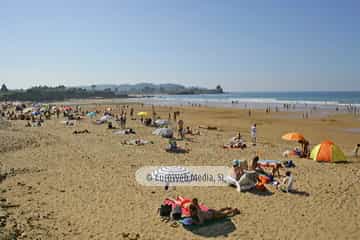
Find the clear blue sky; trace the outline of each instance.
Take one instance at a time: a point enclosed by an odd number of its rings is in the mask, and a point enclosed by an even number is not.
[[[35,85],[77,85],[111,83],[115,84],[143,82],[166,83],[179,83],[192,86],[213,87],[220,83],[226,90],[260,91],[283,90],[360,90],[360,1],[332,1],[328,0],[306,1],[250,1],[162,0],[125,1],[109,0],[63,0],[59,1],[43,0],[0,0],[0,83],[5,83],[11,88],[25,88]]]

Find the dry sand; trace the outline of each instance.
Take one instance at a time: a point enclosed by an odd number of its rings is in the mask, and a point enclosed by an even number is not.
[[[135,128],[137,136],[155,142],[145,146],[121,146],[122,140],[136,137],[113,135],[106,125],[96,126],[87,118],[74,127],[66,127],[56,119],[48,120],[41,128],[24,128],[24,121],[13,121],[12,126],[0,128],[0,160],[3,176],[0,186],[0,205],[9,207],[0,211],[0,223],[8,214],[5,229],[17,230],[18,239],[205,239],[211,237],[222,239],[360,239],[360,159],[350,158],[351,162],[347,164],[321,164],[310,160],[294,159],[297,167],[293,169],[297,194],[283,194],[270,187],[268,194],[240,193],[229,187],[176,187],[166,191],[161,187],[144,187],[135,181],[135,171],[142,166],[153,165],[230,165],[232,159],[249,159],[257,152],[261,158],[283,160],[281,152],[296,145],[281,140],[281,135],[290,131],[300,131],[314,144],[326,139],[334,140],[349,156],[356,143],[360,142],[360,134],[343,131],[349,128],[360,128],[360,121],[349,115],[330,116],[323,119],[312,119],[306,120],[287,118],[285,113],[274,113],[267,115],[262,111],[254,112],[251,118],[247,116],[247,111],[241,110],[200,107],[176,107],[171,110],[179,109],[186,125],[196,127],[201,124],[219,126],[223,131],[200,130],[203,134],[178,144],[192,148],[189,154],[172,154],[164,151],[168,141],[151,134],[152,128],[141,126],[138,121],[128,120],[128,126]],[[191,232],[181,226],[174,228],[168,223],[161,222],[156,211],[163,199],[178,195],[197,198],[212,208],[230,206],[240,208],[241,214],[232,218],[230,223],[214,225]],[[254,122],[258,124],[259,145],[245,150],[226,150],[220,147],[239,131],[249,140],[250,125]],[[156,108],[162,118],[167,118],[170,107]],[[72,135],[72,131],[86,129],[92,133],[86,135]],[[142,108],[136,104],[135,111],[150,111],[149,107]],[[84,107],[89,110],[95,109],[93,105]],[[7,235],[2,231],[0,240]]]

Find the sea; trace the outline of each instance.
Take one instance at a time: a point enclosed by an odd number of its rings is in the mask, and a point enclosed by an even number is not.
[[[209,106],[235,107],[244,108],[248,108],[283,107],[287,105],[291,105],[291,109],[315,108],[328,109],[360,108],[360,91],[334,91],[328,92],[322,91],[320,92],[229,92],[221,94],[210,94],[188,95],[157,95],[143,100],[148,104],[165,105],[192,105],[197,104]]]

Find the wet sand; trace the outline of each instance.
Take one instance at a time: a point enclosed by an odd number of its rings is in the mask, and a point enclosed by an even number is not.
[[[222,239],[358,239],[360,232],[360,160],[350,157],[353,147],[360,141],[357,133],[336,130],[341,129],[360,128],[360,121],[351,115],[341,114],[306,120],[288,117],[288,113],[275,113],[267,114],[259,110],[253,111],[250,118],[246,110],[204,107],[162,107],[156,109],[158,114],[167,120],[169,111],[179,110],[186,125],[196,128],[200,125],[215,125],[222,131],[201,130],[201,136],[193,136],[178,145],[192,149],[186,154],[173,154],[165,152],[168,140],[152,135],[153,128],[143,126],[137,121],[128,120],[128,126],[136,130],[137,136],[115,135],[103,125],[94,125],[90,119],[81,120],[73,127],[65,127],[61,119],[53,119],[45,122],[44,126],[39,128],[24,128],[24,121],[13,121],[11,127],[1,127],[0,132],[0,158],[2,174],[7,176],[0,183],[0,200],[6,209],[0,213],[8,215],[5,229],[16,231],[19,239],[204,239],[211,237]],[[295,177],[294,187],[298,192],[291,194],[284,194],[269,186],[266,193],[249,192],[239,193],[229,187],[178,187],[167,190],[161,187],[145,187],[135,182],[135,171],[143,166],[154,165],[214,165],[230,165],[233,159],[250,159],[257,153],[261,159],[283,159],[282,152],[297,145],[281,140],[281,135],[291,131],[298,131],[304,134],[313,145],[330,138],[341,147],[350,160],[349,164],[322,164],[310,160],[293,158],[297,167],[291,170]],[[168,223],[161,222],[156,211],[164,198],[178,195],[197,198],[211,208],[238,207],[242,213],[229,221],[190,232],[181,226],[174,228]],[[258,126],[258,145],[244,150],[226,150],[221,147],[240,130],[249,146],[251,124],[256,122]],[[123,146],[120,141],[136,138],[151,140],[155,143],[143,146]],[[107,105],[82,105],[85,110],[104,109]],[[72,135],[73,130],[89,129],[90,134]],[[134,105],[135,111],[151,111],[149,106]],[[120,105],[112,105],[116,112]],[[10,203],[15,207],[6,208]]]

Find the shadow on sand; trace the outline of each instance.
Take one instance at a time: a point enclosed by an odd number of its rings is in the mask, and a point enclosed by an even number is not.
[[[288,192],[291,194],[303,196],[306,196],[307,197],[311,195],[309,193],[304,191],[299,191],[294,189]]]
[[[196,235],[198,235],[204,237],[213,237],[211,238],[217,237],[224,236],[222,237],[227,237],[227,235],[235,231],[236,229],[235,225],[234,224],[230,218],[226,218],[228,219],[219,220],[203,226],[196,226],[198,225],[192,226],[184,226],[184,230],[185,229],[191,232]]]
[[[248,191],[247,192],[260,196],[272,196],[274,193],[268,190],[269,189],[259,190],[255,188],[252,189]]]
[[[180,154],[184,154],[189,153],[189,150],[181,148],[176,148],[178,149],[169,150],[171,149],[166,149],[166,152],[171,153]]]

